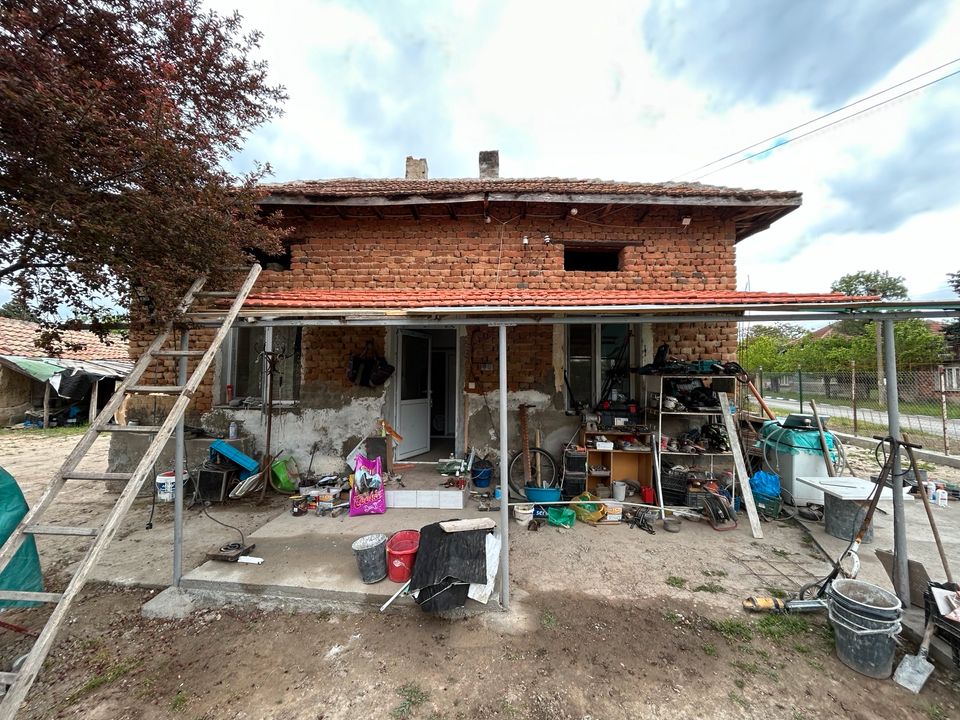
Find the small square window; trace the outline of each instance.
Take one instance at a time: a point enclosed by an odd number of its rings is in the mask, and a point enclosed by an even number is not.
[[[602,248],[586,248],[582,246],[564,246],[564,271],[612,272],[620,271],[620,251],[616,249]]]

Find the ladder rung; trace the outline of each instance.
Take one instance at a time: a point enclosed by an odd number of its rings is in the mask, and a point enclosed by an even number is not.
[[[35,535],[53,535],[76,536],[96,536],[99,532],[97,528],[64,526],[54,525],[29,525],[24,528],[24,533]]]
[[[195,292],[195,297],[231,298],[236,298],[236,292],[232,291],[201,291],[196,293]]]
[[[184,386],[176,385],[131,385],[126,388],[126,392],[133,394],[137,393],[156,394],[179,394],[184,390]]]
[[[0,685],[13,685],[17,678],[18,673],[8,672],[0,672]]]
[[[0,590],[0,601],[19,601],[58,603],[63,595],[60,593],[40,592]]]
[[[64,479],[69,480],[83,480],[106,481],[128,481],[133,477],[132,473],[84,472],[74,471],[63,475]]]
[[[206,351],[204,350],[161,350],[153,353],[154,357],[200,357],[204,355]]]
[[[161,426],[145,425],[126,425],[108,424],[99,429],[103,432],[121,432],[144,433],[157,433],[161,428]]]

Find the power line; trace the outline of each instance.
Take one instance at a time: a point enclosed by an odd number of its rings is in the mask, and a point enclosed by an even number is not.
[[[956,63],[960,62],[960,58],[956,58],[950,61],[886,88],[810,120],[734,151],[715,160],[680,174],[670,179],[671,182],[686,175],[694,173],[731,158],[762,144],[769,142],[789,133],[805,127],[884,94]],[[922,89],[926,85],[914,89]]]
[[[904,97],[933,85],[956,75],[960,74],[960,69],[951,73],[887,99],[851,114],[838,119],[827,124],[810,130],[795,137],[789,138],[778,144],[738,159],[721,167],[700,175],[693,180],[695,182],[716,173],[784,146],[790,143],[817,133]],[[716,163],[711,163],[705,167]],[[757,144],[749,146],[753,147]]]

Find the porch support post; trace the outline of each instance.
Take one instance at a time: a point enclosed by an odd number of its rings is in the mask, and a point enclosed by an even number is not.
[[[184,467],[186,461],[185,450],[185,435],[184,418],[182,414],[176,426],[175,437],[175,480],[173,552],[173,587],[180,588],[182,574],[183,514],[184,494],[186,477]],[[187,384],[187,365],[188,359],[185,355],[181,355],[178,361],[178,385],[183,386]],[[180,335],[180,350],[189,350],[189,337],[187,329],[182,329]]]
[[[893,494],[894,541],[894,588],[897,595],[904,604],[909,608],[910,596],[908,560],[903,493],[903,477],[901,470],[899,447],[894,454],[892,474]],[[894,321],[886,318],[883,322],[883,343],[886,384],[886,398],[889,435],[897,440],[901,440],[895,341],[894,334]]]
[[[51,386],[49,380],[45,384],[43,402],[43,429],[48,429],[50,421],[50,412]]]
[[[509,466],[508,449],[507,358],[506,325],[500,324],[499,329],[499,420],[500,466],[500,520],[501,554],[500,562],[501,586],[500,600],[503,611],[509,610],[509,499],[510,495],[508,480]]]

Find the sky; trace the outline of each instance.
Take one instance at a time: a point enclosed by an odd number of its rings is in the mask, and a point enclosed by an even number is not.
[[[430,177],[476,177],[478,150],[499,149],[502,177],[571,177],[643,182],[693,180],[725,186],[802,191],[804,205],[769,229],[738,244],[738,288],[793,292],[824,291],[842,275],[860,270],[882,270],[904,277],[912,299],[954,298],[945,274],[960,270],[960,74],[806,137],[784,142],[819,125],[785,134],[788,129],[960,57],[960,3],[943,0],[730,0],[598,1],[360,0],[333,3],[321,0],[206,0],[217,12],[241,11],[246,27],[264,32],[259,57],[268,61],[270,81],[286,86],[285,115],[253,132],[231,169],[249,171],[257,161],[270,163],[274,180],[403,176],[405,156],[427,157]],[[835,120],[960,69],[960,62],[820,122]],[[689,172],[732,152],[730,160],[696,172]],[[775,138],[747,152],[734,152],[766,138]],[[720,169],[759,150],[757,157]]]

